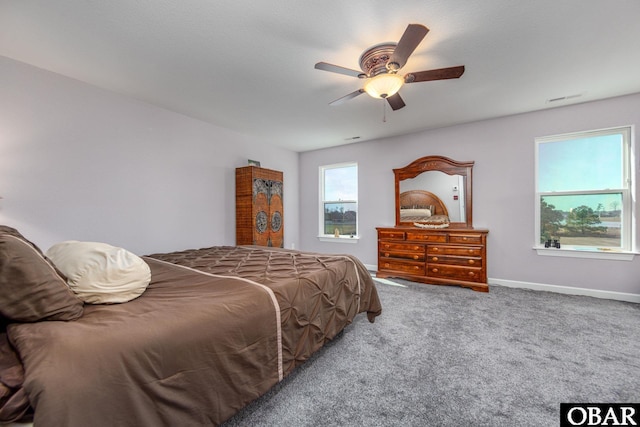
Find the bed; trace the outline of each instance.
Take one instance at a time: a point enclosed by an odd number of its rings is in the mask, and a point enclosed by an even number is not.
[[[226,246],[189,250],[141,257],[150,274],[149,282],[139,296],[122,303],[77,303],[74,299],[79,293],[59,285],[70,285],[74,279],[14,229],[0,226],[0,316],[4,324],[0,340],[0,422],[33,419],[35,426],[102,426],[219,425],[280,381],[347,326],[358,313],[365,313],[371,323],[382,311],[373,280],[361,262],[349,255],[331,255],[252,246]]]
[[[400,216],[400,222],[405,223],[412,223],[417,226],[432,227],[447,227],[449,224],[449,214],[446,206],[440,198],[431,192],[423,190],[410,190],[401,193],[399,196]]]

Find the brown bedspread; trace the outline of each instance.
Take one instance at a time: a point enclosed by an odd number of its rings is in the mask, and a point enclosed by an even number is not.
[[[152,269],[152,283],[141,297],[124,304],[86,306],[84,315],[79,320],[68,322],[53,321],[9,325],[7,332],[23,363],[25,374],[24,388],[35,410],[35,426],[101,426],[217,425],[265,392],[346,326],[358,312],[367,312],[371,322],[381,312],[380,303],[371,278],[358,261],[348,256],[332,256],[250,247],[220,247],[167,254],[157,254],[145,259]]]
[[[357,258],[347,255],[331,255],[296,251],[284,249],[249,246],[228,247],[221,246],[163,254],[155,254],[151,257],[217,275],[242,277],[270,287],[277,298],[282,315],[282,324],[288,333],[283,336],[283,367],[285,375],[308,358],[352,321],[356,314],[366,311],[370,323],[381,313],[381,306],[372,278],[364,266]]]

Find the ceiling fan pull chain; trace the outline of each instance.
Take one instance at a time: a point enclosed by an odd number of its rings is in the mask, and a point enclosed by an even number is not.
[[[386,123],[386,101],[383,97],[382,99],[383,109],[383,119],[382,121]]]

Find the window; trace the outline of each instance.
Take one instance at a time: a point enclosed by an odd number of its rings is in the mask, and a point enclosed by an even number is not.
[[[343,163],[320,167],[320,227],[319,237],[330,238],[334,239],[343,237],[352,239],[358,237],[358,201],[357,184],[358,178],[357,163]]]
[[[606,252],[630,252],[632,248],[633,225],[631,220],[633,211],[631,191],[632,186],[631,165],[631,126],[547,137],[536,138],[536,248],[566,249],[575,251]]]

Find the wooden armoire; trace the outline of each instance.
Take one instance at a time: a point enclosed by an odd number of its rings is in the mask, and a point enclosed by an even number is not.
[[[236,168],[236,245],[254,245],[276,247],[284,247],[283,198],[283,172],[253,166]]]

